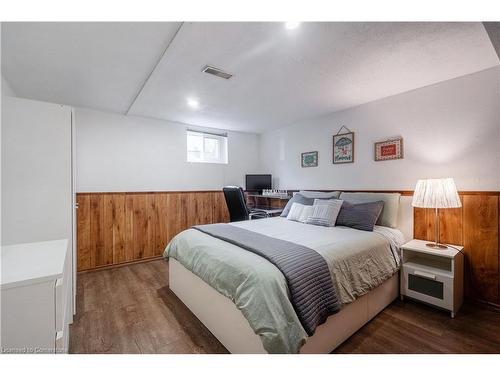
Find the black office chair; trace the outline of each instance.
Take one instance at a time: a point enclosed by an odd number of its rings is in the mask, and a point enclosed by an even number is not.
[[[238,221],[249,220],[259,218],[264,218],[269,216],[264,210],[252,209],[248,209],[246,204],[243,190],[241,187],[233,186],[228,186],[223,188],[224,195],[229,212],[230,216],[230,222],[234,222]]]

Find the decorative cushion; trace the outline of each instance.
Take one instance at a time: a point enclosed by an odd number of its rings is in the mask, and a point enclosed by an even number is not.
[[[346,201],[344,201],[341,209],[338,215],[336,223],[337,226],[345,226],[366,231],[373,231],[374,226],[380,215],[384,206],[384,202],[382,201],[371,202],[354,204]]]
[[[343,201],[339,199],[325,199],[315,198],[314,201],[313,205],[330,204],[328,205],[338,206],[340,210]]]
[[[399,205],[401,193],[352,193],[342,192],[340,195],[340,199],[353,204],[379,201],[383,201],[384,205],[381,213],[376,223],[378,225],[385,226],[393,228],[397,228]]]
[[[342,201],[334,199],[330,200],[324,200],[324,201],[317,199],[312,207],[312,212],[306,220],[307,224],[326,226],[330,227],[335,226],[335,223],[340,210],[342,206]]]
[[[305,205],[313,205],[314,201],[314,198],[308,198],[299,193],[297,193],[289,200],[282,212],[280,216],[283,217],[287,217],[290,210],[294,202],[295,203],[299,203]]]
[[[308,198],[312,198],[331,199],[338,199],[341,193],[340,191],[328,192],[312,191],[303,190],[299,191],[299,193],[304,196]]]
[[[313,209],[314,206],[304,206],[304,207],[301,213],[300,217],[298,221],[304,223],[306,223],[309,216],[311,216]]]
[[[300,221],[300,218],[304,208],[307,207],[313,207],[311,206],[306,206],[302,204],[295,202],[292,205],[286,218],[289,220],[294,221]]]

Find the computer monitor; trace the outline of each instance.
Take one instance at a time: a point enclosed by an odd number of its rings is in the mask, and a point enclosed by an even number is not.
[[[264,189],[272,189],[272,178],[271,174],[246,174],[246,191],[260,192]]]

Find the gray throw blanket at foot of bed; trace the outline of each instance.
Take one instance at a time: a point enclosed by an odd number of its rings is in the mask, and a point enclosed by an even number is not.
[[[283,274],[287,282],[290,293],[291,302],[304,329],[309,336],[313,335],[317,326],[325,322],[328,317],[340,310],[340,303],[333,285],[328,265],[322,256],[314,250],[298,244],[274,238],[226,224],[210,224],[208,225],[194,226],[193,228],[214,237],[230,243],[252,252],[264,258],[275,265]]]

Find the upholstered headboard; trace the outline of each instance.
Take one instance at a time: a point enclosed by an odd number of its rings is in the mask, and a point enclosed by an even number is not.
[[[397,228],[402,232],[406,240],[409,240],[413,238],[413,207],[411,206],[412,198],[412,194],[405,191],[400,192],[396,191],[392,192],[388,191],[363,191],[359,192],[353,191],[340,191],[336,190],[335,192],[340,192],[340,199],[355,201],[367,201],[382,200],[385,202],[386,208],[393,212],[389,214],[384,212],[378,223],[380,225],[384,225]],[[393,220],[390,218],[394,216],[394,210],[397,206],[397,219]],[[399,197],[399,205],[397,203]]]
[[[402,195],[400,199],[397,228],[402,232],[404,236],[407,241],[411,240],[413,237],[413,208],[411,204],[412,202],[412,195]]]

